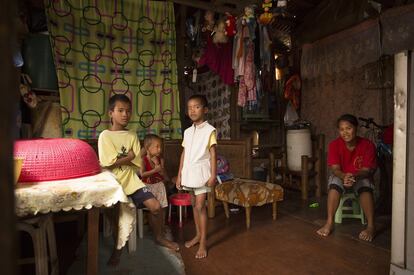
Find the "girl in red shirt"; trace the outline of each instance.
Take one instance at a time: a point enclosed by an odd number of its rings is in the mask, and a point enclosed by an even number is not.
[[[325,237],[331,233],[334,227],[334,218],[341,196],[346,190],[351,189],[359,195],[360,204],[367,218],[367,227],[359,233],[359,239],[371,242],[375,234],[374,214],[373,183],[372,175],[376,168],[376,162],[375,145],[367,139],[357,136],[358,121],[356,117],[349,114],[344,114],[337,121],[337,125],[339,136],[329,144],[328,155],[328,165],[332,173],[329,179],[328,184],[327,220],[325,225],[317,231],[318,234]]]

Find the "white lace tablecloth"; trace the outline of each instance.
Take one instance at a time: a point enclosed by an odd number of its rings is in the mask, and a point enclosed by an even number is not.
[[[20,217],[42,213],[87,209],[94,207],[109,207],[121,201],[119,223],[119,233],[117,245],[118,249],[122,248],[128,239],[133,226],[136,221],[134,204],[130,203],[121,186],[112,173],[106,171],[96,175],[73,179],[54,181],[31,183],[18,183],[15,189],[16,211],[16,215]]]

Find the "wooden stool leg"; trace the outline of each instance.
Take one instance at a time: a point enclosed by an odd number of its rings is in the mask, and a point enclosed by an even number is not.
[[[277,218],[277,203],[275,200],[272,204],[272,212],[273,220],[276,220]]]
[[[229,207],[227,202],[223,201],[223,205],[225,213],[226,218],[228,219],[229,217]]]
[[[251,210],[251,207],[245,207],[246,215],[246,226],[248,230],[250,227]]]

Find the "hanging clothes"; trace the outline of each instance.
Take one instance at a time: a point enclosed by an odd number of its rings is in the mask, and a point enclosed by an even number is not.
[[[284,95],[285,99],[287,99],[291,102],[293,107],[297,110],[299,109],[300,105],[300,99],[301,81],[300,76],[297,74],[293,74],[287,81],[285,85]]]
[[[205,51],[198,62],[198,66],[208,65],[209,69],[219,75],[221,79],[225,84],[230,85],[234,85],[234,73],[232,65],[232,51],[233,47],[231,39],[226,43],[220,43],[214,44],[211,36],[208,36]]]
[[[244,107],[248,101],[257,101],[256,88],[256,72],[254,62],[254,47],[253,43],[250,43],[247,48],[244,70],[244,74],[240,76],[239,81],[238,105]]]

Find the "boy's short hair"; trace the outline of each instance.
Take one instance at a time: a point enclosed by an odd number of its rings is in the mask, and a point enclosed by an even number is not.
[[[201,104],[204,107],[208,108],[208,101],[205,95],[199,94],[195,94],[191,96],[188,100],[188,101],[193,100],[198,100]]]
[[[358,120],[354,115],[350,114],[342,114],[337,120],[337,127],[339,127],[339,123],[342,121],[344,121],[348,122],[354,126],[356,129],[359,125]]]
[[[148,149],[150,145],[151,145],[154,140],[159,140],[161,143],[162,139],[162,138],[155,134],[147,134],[144,138],[143,145],[145,149]]]
[[[108,102],[108,109],[112,111],[114,110],[115,106],[118,101],[126,103],[132,106],[131,100],[124,94],[116,94],[112,96],[111,96]]]

